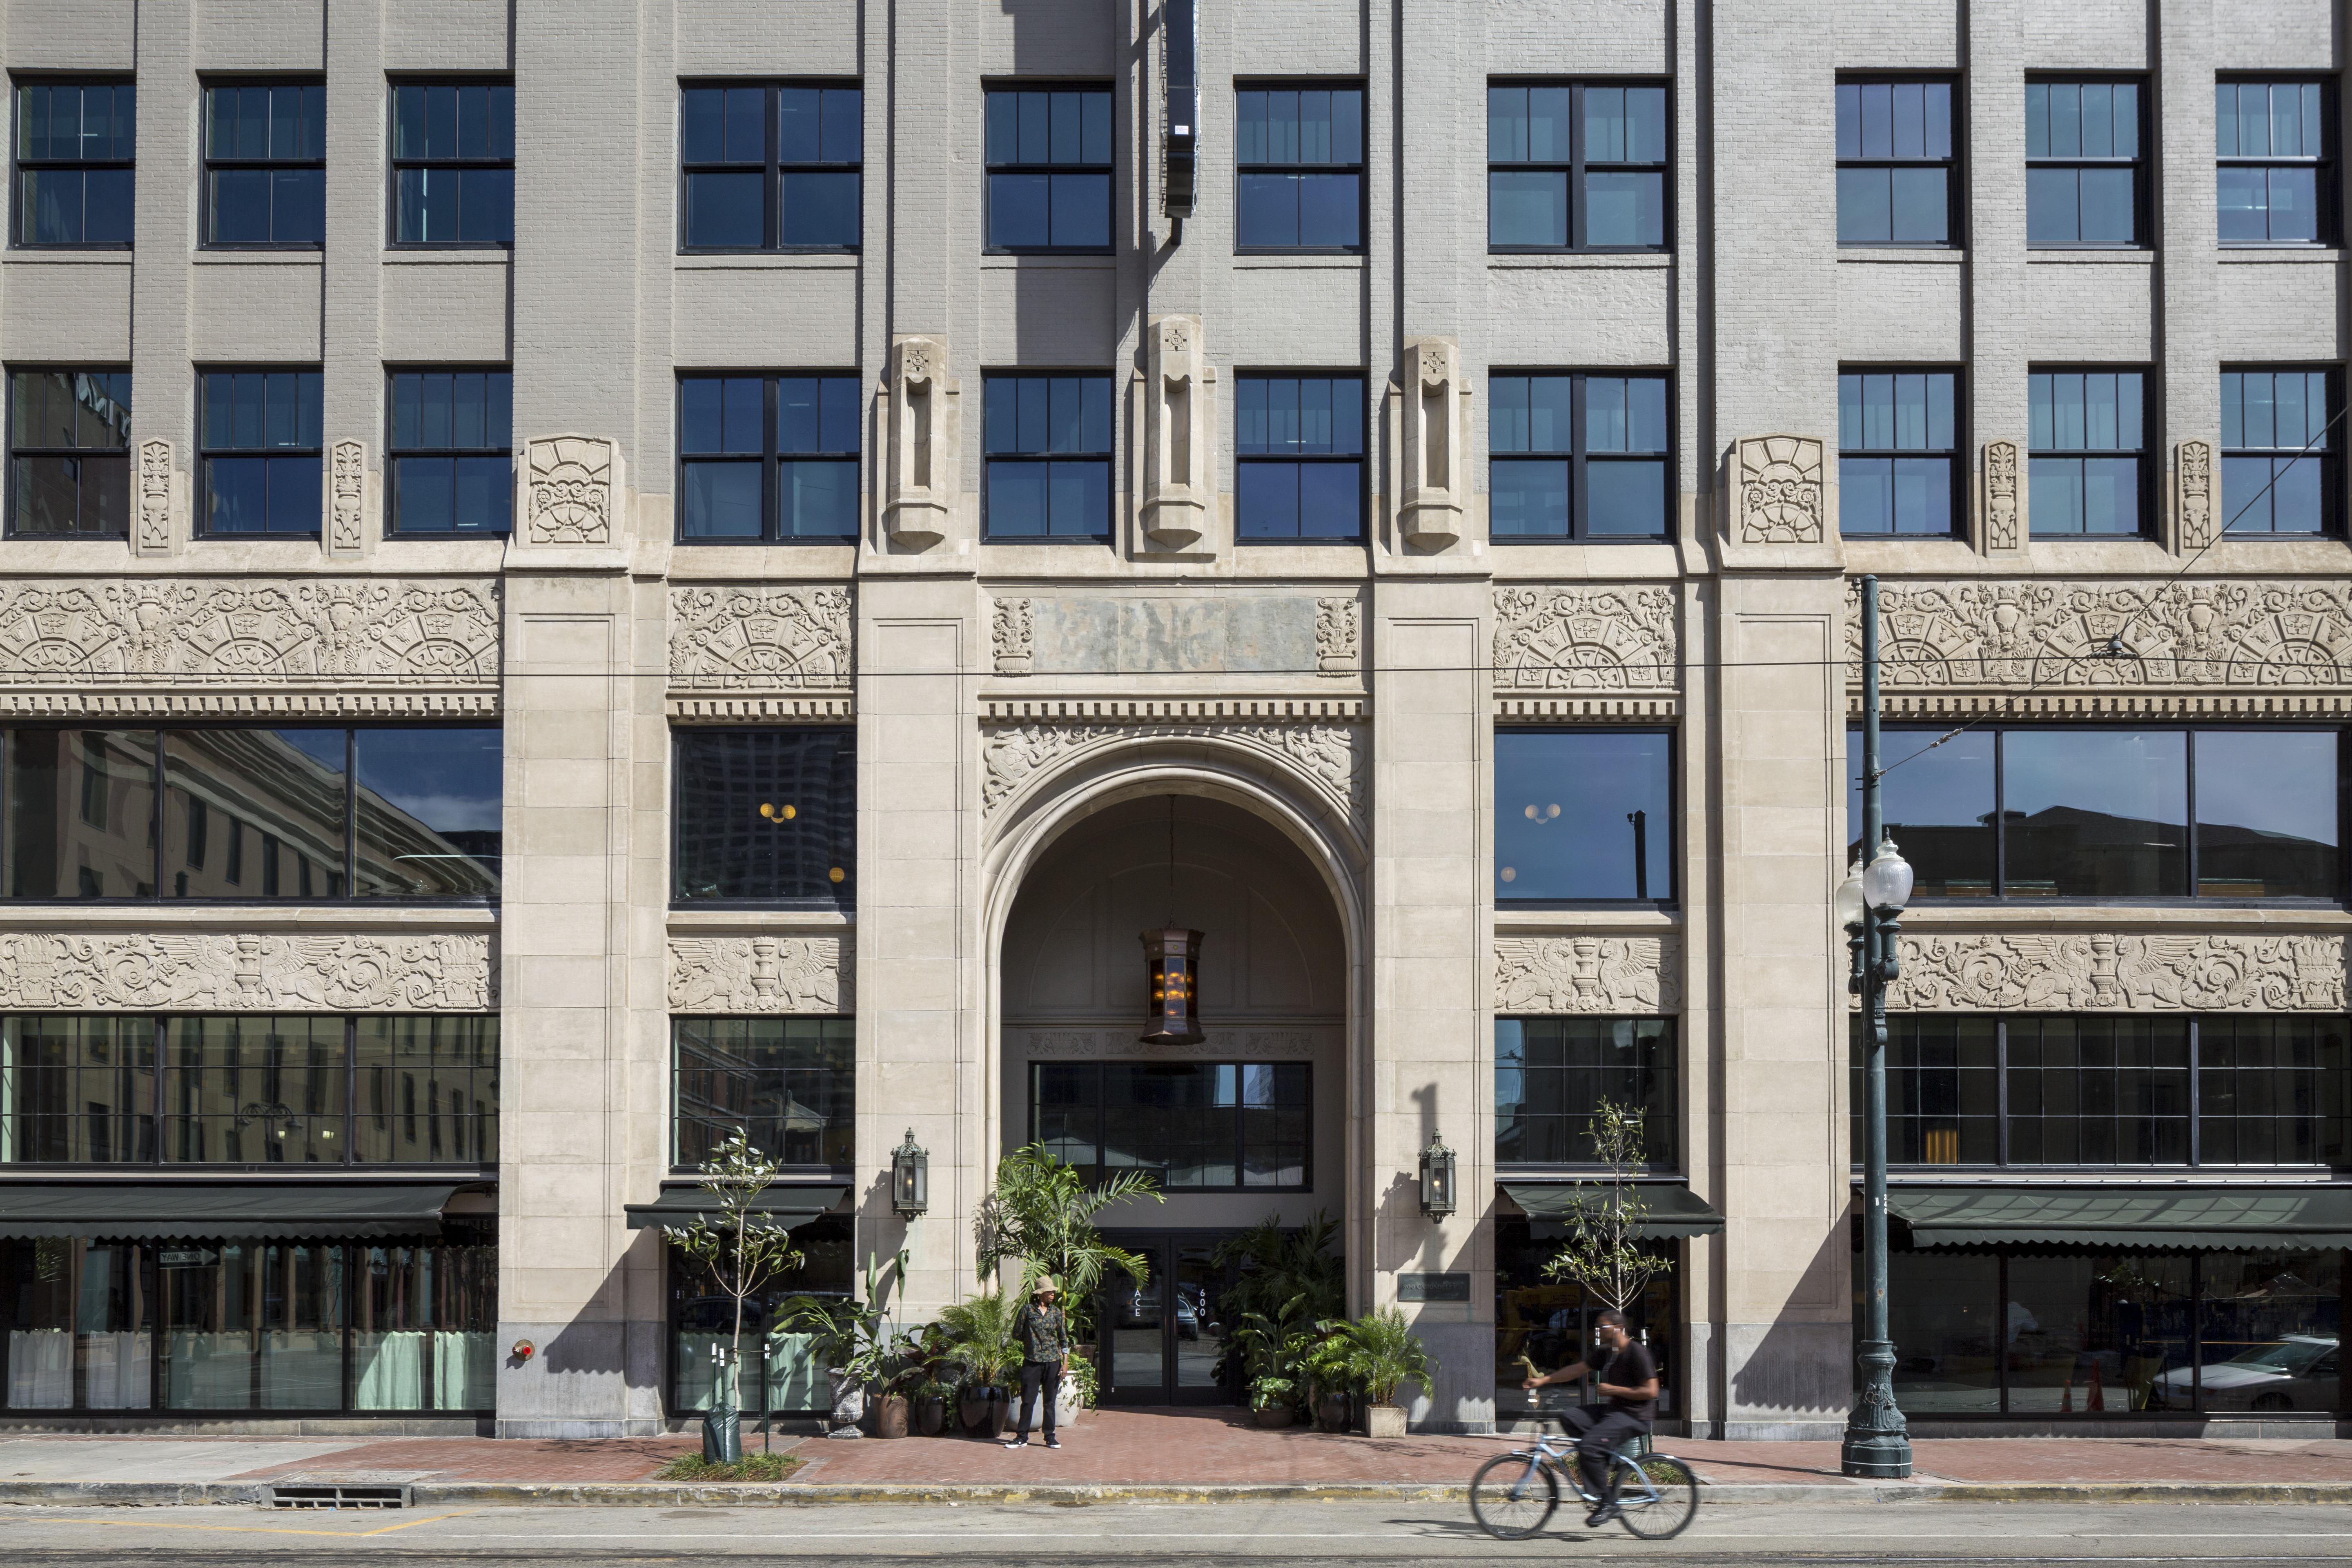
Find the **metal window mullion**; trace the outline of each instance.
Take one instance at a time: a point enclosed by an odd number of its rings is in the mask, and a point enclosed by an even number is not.
[[[164,833],[163,803],[166,791],[165,775],[164,730],[159,727],[153,731],[152,765],[151,812],[152,861],[153,897],[160,900],[163,896],[163,847]]]
[[[772,251],[779,249],[782,231],[781,159],[781,101],[779,86],[772,82],[762,87],[764,109],[763,232],[762,249]]]
[[[1996,1164],[2004,1168],[2011,1163],[2010,1103],[2008,1043],[2010,1024],[2006,1017],[1997,1017],[1995,1021],[1996,1079]]]
[[[2201,1031],[2199,1019],[2193,1013],[2188,1019],[2189,1038],[2187,1110],[2189,1118],[2188,1163],[2192,1168],[2203,1164],[2201,1142]]]
[[[1994,727],[1991,731],[1993,745],[1993,847],[1992,893],[1996,900],[2006,897],[2005,728]]]
[[[1585,162],[1584,104],[1585,87],[1580,83],[1570,84],[1570,113],[1569,246],[1570,252],[1585,250],[1586,203],[1584,198]],[[1580,537],[1577,529],[1581,508],[1572,510],[1570,538]],[[1583,377],[1577,376],[1573,396],[1580,407]],[[1580,435],[1576,443],[1580,449],[1582,442]]]
[[[1569,539],[1573,542],[1587,537],[1588,465],[1586,419],[1587,377],[1580,373],[1570,375],[1570,399],[1569,447],[1570,452],[1570,522]]]
[[[779,380],[773,375],[762,377],[763,433],[762,437],[762,538],[772,542],[784,536],[782,515],[782,495],[780,467],[782,457],[778,437]]]
[[[344,731],[346,742],[345,776],[346,812],[345,879],[343,900],[356,900],[357,823],[356,729],[347,727]]]

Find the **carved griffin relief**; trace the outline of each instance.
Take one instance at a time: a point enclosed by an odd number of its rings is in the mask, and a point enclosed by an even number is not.
[[[1911,1010],[2043,1010],[2341,1012],[2346,1005],[2345,945],[2341,937],[2320,935],[2248,937],[2210,934],[2021,933],[1906,934],[1900,936],[1900,975],[1888,991],[1888,1006]]]
[[[1497,938],[1495,943],[1495,1009],[1498,1012],[1530,1014],[1662,1014],[1680,1011],[1680,941],[1673,936],[1604,936],[1581,934],[1549,938]]]
[[[848,938],[827,935],[810,937],[776,936],[672,937],[668,942],[667,1002],[672,1012],[728,1015],[836,1014],[853,1010],[853,948]]]
[[[291,935],[244,933],[98,934],[19,931],[0,935],[0,1006],[32,1008],[184,1008],[254,1011],[296,1008],[481,1012],[497,1005],[496,973],[488,933]]]

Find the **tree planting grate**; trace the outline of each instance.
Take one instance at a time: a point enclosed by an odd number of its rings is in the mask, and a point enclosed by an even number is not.
[[[310,1510],[365,1509],[394,1510],[405,1508],[409,1501],[409,1488],[399,1485],[316,1483],[278,1484],[271,1489],[271,1506],[278,1509]]]

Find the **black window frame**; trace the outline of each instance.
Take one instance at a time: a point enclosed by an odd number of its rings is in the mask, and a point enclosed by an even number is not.
[[[1949,90],[1951,151],[1945,158],[1914,158],[1835,155],[1834,170],[1942,168],[1946,175],[1947,237],[1941,241],[1895,240],[1850,240],[1840,235],[1835,243],[1838,249],[1963,250],[1967,247],[1967,163],[1969,145],[1966,126],[1967,96],[1963,79],[1950,72],[1876,71],[1839,71],[1834,89],[1879,87],[1942,86]]]
[[[127,433],[121,453],[125,468],[124,492],[125,509],[122,528],[68,532],[24,531],[17,526],[22,489],[16,467],[18,458],[82,459],[112,453],[115,447],[17,446],[17,376],[47,374],[133,376],[131,367],[8,362],[0,371],[5,376],[4,406],[0,406],[0,417],[6,418],[7,460],[5,489],[5,538],[49,541],[128,538],[136,509],[134,441]]]
[[[1503,1069],[1499,1031],[1504,1025],[1612,1026],[1618,1024],[1661,1026],[1656,1059],[1644,1068],[1662,1079],[1664,1128],[1648,1139],[1654,1151],[1646,1156],[1646,1178],[1673,1178],[1685,1171],[1683,1036],[1679,1016],[1668,1014],[1535,1014],[1496,1008],[1492,1022],[1496,1037],[1492,1055],[1494,1074],[1491,1102],[1496,1131],[1495,1165],[1499,1177],[1558,1172],[1588,1172],[1608,1168],[1596,1160],[1548,1161],[1505,1159],[1501,1147],[1505,1119],[1498,1076]],[[1590,1110],[1525,1113],[1513,1120],[1529,1121],[1538,1117],[1583,1125],[1593,1112]],[[1655,1127],[1644,1114],[1645,1135]],[[1586,1141],[1581,1131],[1575,1142]]]
[[[982,187],[982,254],[992,256],[1111,256],[1118,252],[1121,228],[1118,174],[1120,121],[1117,81],[1107,79],[1034,79],[990,78],[982,83],[981,126]],[[1055,91],[1102,94],[1111,99],[1110,156],[1108,163],[990,163],[988,137],[989,98],[998,93],[1051,93]],[[993,205],[992,179],[999,174],[1041,175],[1049,177],[1054,174],[1102,176],[1108,193],[1106,242],[1099,246],[1011,246],[998,243],[992,232]],[[1049,205],[1048,233],[1052,229]]]
[[[2319,154],[2313,156],[2221,154],[2216,147],[2217,195],[2220,170],[2233,168],[2306,167],[2315,170],[2315,237],[2309,240],[2264,238],[2259,240],[2225,238],[2216,232],[2217,246],[2232,249],[2329,249],[2341,244],[2342,195],[2336,153],[2340,136],[2340,101],[2336,76],[2306,72],[2223,71],[2216,73],[2216,89],[2246,86],[2316,86],[2320,92]]]
[[[1169,1186],[1160,1190],[1181,1194],[1203,1194],[1309,1193],[1316,1190],[1316,1073],[1313,1059],[1251,1059],[1220,1057],[1164,1064],[1212,1072],[1222,1067],[1234,1068],[1237,1077],[1232,1149],[1236,1183],[1231,1184]],[[1247,1107],[1238,1086],[1238,1072],[1248,1068],[1295,1068],[1305,1076],[1301,1100],[1303,1137],[1299,1170],[1304,1179],[1300,1184],[1251,1184],[1238,1180],[1248,1169]],[[1092,1072],[1095,1083],[1092,1100],[1095,1160],[1089,1167],[1099,1180],[1108,1178],[1102,1163],[1110,1110],[1103,1081],[1107,1069],[1148,1068],[1155,1064],[1148,1059],[1117,1060],[1080,1060],[1032,1058],[1024,1075],[1028,1139],[1032,1143],[1042,1141],[1037,1075],[1040,1068],[1075,1068]],[[1149,1170],[1152,1167],[1138,1165],[1128,1169]]]
[[[1371,406],[1370,379],[1361,369],[1277,368],[1232,371],[1235,427],[1234,446],[1236,482],[1234,524],[1236,546],[1267,546],[1359,545],[1365,541],[1370,459],[1364,440]],[[1241,385],[1245,381],[1270,382],[1282,381],[1354,382],[1359,391],[1350,427],[1359,442],[1353,454],[1244,454],[1240,436]],[[1353,465],[1358,471],[1356,531],[1347,534],[1244,534],[1242,531],[1240,470],[1244,465],[1261,466],[1280,464],[1293,467]],[[1335,413],[1335,430],[1340,424]]]
[[[1486,172],[1486,250],[1489,255],[1547,255],[1568,254],[1671,255],[1675,240],[1676,177],[1675,98],[1673,78],[1651,75],[1622,76],[1498,76],[1488,79],[1486,89],[1566,89],[1570,93],[1570,158],[1566,161],[1496,161],[1490,133],[1484,160]],[[1664,155],[1658,161],[1593,162],[1588,155],[1584,98],[1588,89],[1660,89],[1664,93]],[[1567,175],[1568,244],[1559,247],[1496,244],[1493,237],[1493,175],[1498,172],[1560,173]],[[1656,245],[1596,245],[1586,240],[1589,201],[1585,194],[1587,174],[1593,172],[1657,174],[1661,179],[1661,239]]]
[[[385,407],[383,531],[386,538],[460,539],[509,537],[512,531],[513,489],[511,465],[514,455],[511,424],[512,367],[506,364],[469,363],[466,364],[387,364],[384,368]],[[438,374],[500,374],[508,378],[508,445],[504,447],[404,447],[396,445],[396,386],[401,376]],[[503,457],[509,465],[507,528],[495,531],[452,528],[444,531],[400,527],[398,461],[409,458],[495,458]]]
[[[2154,538],[2160,512],[2156,483],[2156,460],[2163,426],[2161,408],[2162,378],[2158,368],[2147,364],[2032,362],[2028,366],[2028,439],[2025,445],[2021,487],[2027,502],[2027,531],[2031,542],[2105,542]],[[2039,375],[2133,374],[2140,382],[2140,443],[2136,452],[2138,528],[2134,531],[2105,533],[2045,531],[2032,507],[2032,467],[2036,458],[2065,458],[2126,456],[2125,449],[2094,448],[2036,448],[2031,442],[2032,379]]]
[[[320,539],[324,534],[329,506],[326,495],[326,441],[323,414],[323,363],[310,364],[269,363],[212,363],[196,365],[195,431],[196,479],[192,536],[199,540]],[[318,376],[320,399],[320,444],[315,447],[214,447],[205,444],[206,411],[205,378],[214,374],[232,376],[285,374]],[[212,510],[212,461],[215,458],[312,458],[319,463],[321,476],[317,526],[307,530],[271,530],[213,532],[206,524]]]
[[[1664,891],[1614,899],[1543,897],[1507,898],[1497,895],[1493,901],[1499,908],[1517,910],[1581,910],[1675,909],[1681,905],[1679,809],[1683,747],[1677,724],[1517,722],[1496,721],[1490,743],[1498,752],[1503,735],[1654,734],[1664,736],[1666,747],[1665,805],[1662,815],[1665,837],[1664,855],[1669,886]],[[1490,784],[1489,809],[1500,816],[1499,782]],[[1646,880],[1646,867],[1637,861],[1637,880]],[[1649,823],[1642,824],[1644,849],[1648,849]]]
[[[152,718],[107,721],[106,716],[86,716],[79,721],[0,722],[0,813],[13,814],[13,803],[5,798],[17,735],[26,731],[141,732],[152,734],[149,827],[154,893],[146,897],[15,896],[10,893],[16,868],[8,862],[13,836],[0,832],[0,908],[42,907],[121,909],[152,906],[214,909],[257,904],[286,908],[324,907],[348,910],[404,908],[478,909],[498,907],[504,893],[501,869],[499,892],[478,897],[358,895],[360,785],[358,773],[358,732],[373,730],[503,731],[503,723],[464,720],[417,720],[383,724],[292,718],[288,722],[163,721]],[[343,733],[343,853],[339,871],[345,892],[341,897],[273,896],[258,893],[216,896],[164,892],[168,839],[164,823],[165,801],[171,790],[167,747],[170,735],[195,731],[280,731],[289,729]],[[233,817],[230,822],[240,835],[247,825]]]
[[[198,96],[199,172],[197,249],[209,251],[309,253],[325,249],[324,226],[326,157],[324,110],[322,106],[320,151],[315,159],[216,157],[211,149],[212,96],[215,91],[291,88],[327,89],[327,77],[317,73],[291,73],[278,76],[255,75],[203,79]],[[214,174],[219,171],[317,169],[321,184],[321,237],[315,241],[216,241],[210,238],[215,221]]]
[[[1678,410],[1675,376],[1672,369],[1649,367],[1564,368],[1555,367],[1496,366],[1487,374],[1487,486],[1491,509],[1494,459],[1567,459],[1570,463],[1569,531],[1561,534],[1489,531],[1490,542],[1501,545],[1648,545],[1674,539],[1677,526],[1678,466]],[[1589,475],[1594,456],[1590,446],[1587,392],[1589,383],[1595,378],[1606,381],[1652,380],[1664,384],[1666,428],[1664,447],[1656,452],[1604,452],[1596,459],[1603,464],[1662,461],[1665,471],[1659,531],[1648,533],[1591,532]],[[1495,426],[1494,383],[1500,378],[1566,378],[1570,381],[1570,449],[1497,453],[1494,447]]]
[[[1119,437],[1119,379],[1111,372],[1087,368],[1022,366],[983,371],[982,416],[982,542],[988,543],[1101,546],[1112,544],[1117,536],[1120,499],[1118,490],[1118,447]],[[999,455],[989,450],[988,387],[995,381],[1092,379],[1106,382],[1110,401],[1109,446],[1101,450],[1061,454],[1012,450]],[[1108,500],[1101,531],[1088,533],[1003,533],[995,530],[991,504],[990,465],[1000,460],[1049,467],[1055,461],[1101,463],[1106,472]]]
[[[2242,363],[2226,361],[2219,367],[2219,375],[2319,374],[2325,378],[2327,413],[2319,444],[2306,451],[2301,447],[2230,447],[2217,441],[2214,453],[2221,467],[2214,477],[2212,496],[2217,532],[2225,531],[2232,541],[2332,539],[2347,535],[2344,478],[2345,374],[2341,363]],[[2317,464],[2321,474],[2322,525],[2317,531],[2240,531],[2232,526],[2238,520],[2238,510],[2230,507],[2225,479],[2227,464],[2231,458],[2277,459],[2289,458]]]
[[[135,247],[136,187],[136,78],[103,72],[67,74],[27,73],[12,74],[8,79],[10,108],[11,192],[15,213],[9,237],[10,248],[40,251],[78,250],[131,251]],[[33,159],[25,155],[23,92],[33,87],[131,89],[133,95],[133,155],[127,159]],[[26,198],[26,174],[70,170],[125,171],[132,174],[134,237],[120,241],[46,241],[26,237],[34,205]]]
[[[865,205],[864,167],[865,110],[863,77],[730,77],[680,78],[677,82],[678,114],[677,172],[677,253],[680,255],[860,255],[863,248]],[[758,167],[762,178],[762,242],[753,247],[689,244],[689,176],[698,173],[749,173],[754,166],[737,163],[692,163],[687,157],[684,119],[684,94],[693,89],[755,89],[764,92],[764,160]],[[787,162],[782,159],[782,92],[789,88],[859,92],[860,155],[856,163]],[[797,172],[851,174],[858,179],[858,239],[847,245],[785,245],[782,240],[784,175]]]
[[[505,87],[511,95],[515,83],[511,74],[402,73],[386,79],[386,195],[385,248],[399,250],[513,250],[513,219],[511,182],[507,226],[509,237],[503,240],[404,240],[400,238],[400,174],[405,170],[506,170],[511,177],[515,167],[511,103],[508,129],[508,152],[505,157],[404,157],[399,154],[399,92],[404,89]]]
[[[669,829],[666,844],[670,862],[666,893],[670,909],[797,910],[856,913],[857,879],[856,728],[853,724],[787,723],[671,724],[669,735]],[[801,734],[822,731],[844,738],[850,753],[850,780],[845,822],[830,824],[838,844],[845,842],[847,852],[838,868],[843,874],[834,891],[816,895],[740,898],[683,895],[679,889],[683,858],[678,840],[687,825],[685,769],[680,763],[680,744],[687,737],[717,734],[761,734],[777,731]]]
[[[2155,124],[2152,76],[2147,71],[2035,71],[2025,74],[2024,86],[2029,92],[2033,87],[2126,85],[2136,89],[2137,153],[2131,158],[2027,154],[2024,161],[2029,184],[2034,168],[2070,169],[2129,168],[2133,177],[2133,237],[2126,242],[2095,241],[2035,242],[2031,237],[2031,196],[2027,196],[2027,249],[2031,250],[2090,250],[2114,252],[2148,251],[2155,248],[2152,135]],[[2079,182],[2076,201],[2076,228],[2080,229]]]
[[[1274,256],[1295,255],[1355,256],[1368,255],[1370,96],[1365,77],[1236,78],[1233,82],[1235,134],[1233,216],[1235,256]],[[1239,95],[1251,91],[1280,92],[1338,91],[1355,91],[1360,99],[1362,120],[1359,131],[1359,160],[1356,163],[1244,163],[1239,157]],[[1246,245],[1242,241],[1241,184],[1250,174],[1310,174],[1328,175],[1352,174],[1357,182],[1358,239],[1352,246],[1332,247]]]
[[[820,1142],[844,1133],[854,1149],[857,1117],[858,1067],[855,1042],[855,1015],[851,1013],[764,1015],[751,1016],[678,1012],[669,1015],[667,1167],[673,1175],[691,1175],[699,1170],[698,1164],[686,1158],[688,1102],[683,1089],[685,1043],[681,1031],[695,1024],[780,1024],[810,1023],[838,1027],[847,1035],[849,1060],[834,1089],[847,1097],[847,1110],[838,1126],[829,1120]],[[761,1151],[778,1163],[785,1181],[853,1179],[855,1174],[855,1160],[840,1164],[782,1162],[780,1150]],[[723,1119],[695,1118],[698,1124],[712,1131],[715,1145],[727,1124]],[[783,1068],[779,1072],[829,1070]],[[758,1118],[738,1119],[748,1133],[748,1124]]]
[[[1849,376],[1926,374],[1950,376],[1952,383],[1952,446],[1948,448],[1845,447],[1842,426],[1837,454],[1840,465],[1841,496],[1839,531],[1842,537],[1877,540],[1968,539],[1969,525],[1967,506],[1968,467],[1964,459],[1970,449],[1968,418],[1969,405],[1967,366],[1961,363],[1842,363],[1837,369],[1841,384]],[[1848,532],[1843,526],[1843,465],[1848,458],[1889,459],[1940,456],[1948,460],[1951,473],[1948,503],[1951,527],[1944,532],[1907,533],[1894,530]]]
[[[765,371],[678,369],[673,377],[674,494],[677,499],[673,524],[674,542],[678,546],[709,547],[774,546],[832,547],[856,544],[862,533],[865,416],[863,379],[858,370],[832,367]],[[763,445],[757,459],[762,464],[761,534],[756,537],[685,534],[687,469],[694,464],[753,461],[751,454],[686,452],[684,397],[688,381],[760,379],[761,384]],[[858,404],[854,431],[861,446],[847,451],[786,452],[782,449],[780,383],[794,380],[847,380],[856,391]],[[856,470],[851,488],[859,512],[848,531],[833,534],[803,534],[783,531],[782,464],[803,459],[847,463]]]
[[[2352,901],[2352,853],[2347,853],[2347,829],[2352,827],[2352,730],[2336,724],[2265,721],[2255,715],[2240,723],[2079,719],[2068,715],[2045,722],[1990,722],[1974,727],[1992,737],[1992,870],[1990,891],[1983,896],[1913,896],[1913,905],[1964,909],[1999,903],[2010,907],[2180,906],[2321,909]],[[2179,732],[2184,739],[2183,893],[2156,895],[2072,895],[2015,899],[2006,891],[2009,821],[2006,795],[2005,737],[2012,732],[2053,731]],[[2262,733],[2286,732],[2334,735],[2336,739],[2337,887],[2330,895],[2204,895],[2198,892],[2200,866],[2196,738],[2200,732],[2235,731]],[[1924,742],[1949,732],[1948,728],[1905,724],[1882,731],[1882,767],[1895,765],[1927,750]],[[1860,769],[1859,721],[1848,727],[1847,774],[1851,781]],[[1888,742],[1903,736],[1916,737],[1923,743],[1896,751]],[[1848,835],[1859,831],[1859,819],[1849,817]],[[1856,847],[1849,836],[1846,852],[1850,858]],[[1900,821],[1890,823],[1888,831],[1899,834]]]

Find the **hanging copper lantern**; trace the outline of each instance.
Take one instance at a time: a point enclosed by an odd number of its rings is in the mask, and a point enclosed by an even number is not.
[[[1194,930],[1172,927],[1140,933],[1148,965],[1148,1030],[1139,1037],[1144,1043],[1159,1045],[1192,1044],[1204,1039],[1196,1010],[1198,961],[1203,932]]]

